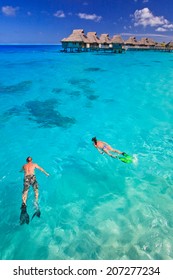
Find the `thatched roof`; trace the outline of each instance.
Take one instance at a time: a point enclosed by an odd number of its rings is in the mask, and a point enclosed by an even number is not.
[[[138,42],[137,40],[137,45],[142,46],[148,46],[148,43],[147,38],[141,38]]]
[[[122,44],[134,46],[154,46],[159,48],[163,48],[164,46],[155,42],[150,38],[142,38],[138,41],[137,42],[136,37],[129,37],[129,39],[125,41],[124,42],[120,35],[114,35],[110,40],[109,35],[110,34],[101,34],[99,39],[96,32],[88,32],[86,36],[84,33],[84,30],[82,29],[76,29],[74,30],[73,30],[72,34],[68,36],[68,37],[61,40],[62,44],[63,42],[76,43],[81,43],[100,44],[98,43],[104,44],[108,44],[113,43],[118,44]],[[173,41],[172,41],[167,44],[166,43],[166,47],[171,48],[173,48]]]
[[[155,46],[156,44],[156,43],[153,39],[149,38],[147,38],[148,44],[150,46]]]
[[[173,46],[173,41],[171,41],[165,45],[167,48],[171,48],[172,50]]]
[[[87,37],[86,36],[84,33],[84,30],[82,29],[77,29],[72,31],[74,32],[68,37],[61,40],[61,42],[86,42]]]
[[[127,45],[131,45],[136,46],[137,42],[136,37],[130,37],[129,39],[125,41],[126,46]]]
[[[109,34],[101,34],[101,35],[99,39],[100,43],[104,44],[105,43],[109,44],[111,42],[109,36]]]
[[[95,32],[88,32],[87,35],[87,39],[86,39],[88,43],[99,43],[100,42],[98,36],[97,38],[97,33]]]
[[[120,35],[114,35],[111,40],[111,43],[123,44],[124,42]]]
[[[150,38],[141,38],[137,43],[137,45],[142,46],[155,46],[156,44],[156,42],[153,42],[155,41]]]

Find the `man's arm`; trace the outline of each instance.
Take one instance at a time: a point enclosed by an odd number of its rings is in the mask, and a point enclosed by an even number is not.
[[[43,172],[46,176],[49,176],[49,173],[48,173],[41,167],[37,164],[35,164],[35,168],[39,169],[42,173]]]
[[[22,166],[21,170],[18,172],[23,172],[24,170],[24,166]]]

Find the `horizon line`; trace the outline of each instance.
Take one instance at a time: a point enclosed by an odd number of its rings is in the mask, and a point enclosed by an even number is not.
[[[44,45],[48,45],[53,46],[62,45],[59,43],[60,44],[56,44],[42,43],[0,43],[0,46],[6,45],[4,46],[11,45],[39,45],[37,46]]]

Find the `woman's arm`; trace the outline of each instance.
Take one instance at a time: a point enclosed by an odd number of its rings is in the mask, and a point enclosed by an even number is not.
[[[99,151],[101,150],[94,144],[93,144],[96,149],[97,149],[100,154],[103,154],[103,151]]]

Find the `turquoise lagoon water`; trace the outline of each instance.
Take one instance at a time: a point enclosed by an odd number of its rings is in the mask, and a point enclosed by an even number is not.
[[[92,259],[173,259],[173,175],[172,171],[173,149],[173,127],[172,123],[173,101],[173,53],[145,52],[128,51],[120,55],[89,53],[60,54],[58,46],[0,46],[0,159],[1,163],[0,174],[0,259]],[[40,219],[36,217],[27,225],[20,225],[19,221],[23,180],[23,175],[19,170],[29,155],[52,176],[47,177],[41,172],[36,172],[40,187],[39,201],[41,212]],[[94,135],[116,148],[138,157],[138,164],[125,164],[120,161],[98,153],[90,141]],[[30,218],[34,212],[34,195],[31,187],[27,202]]]

